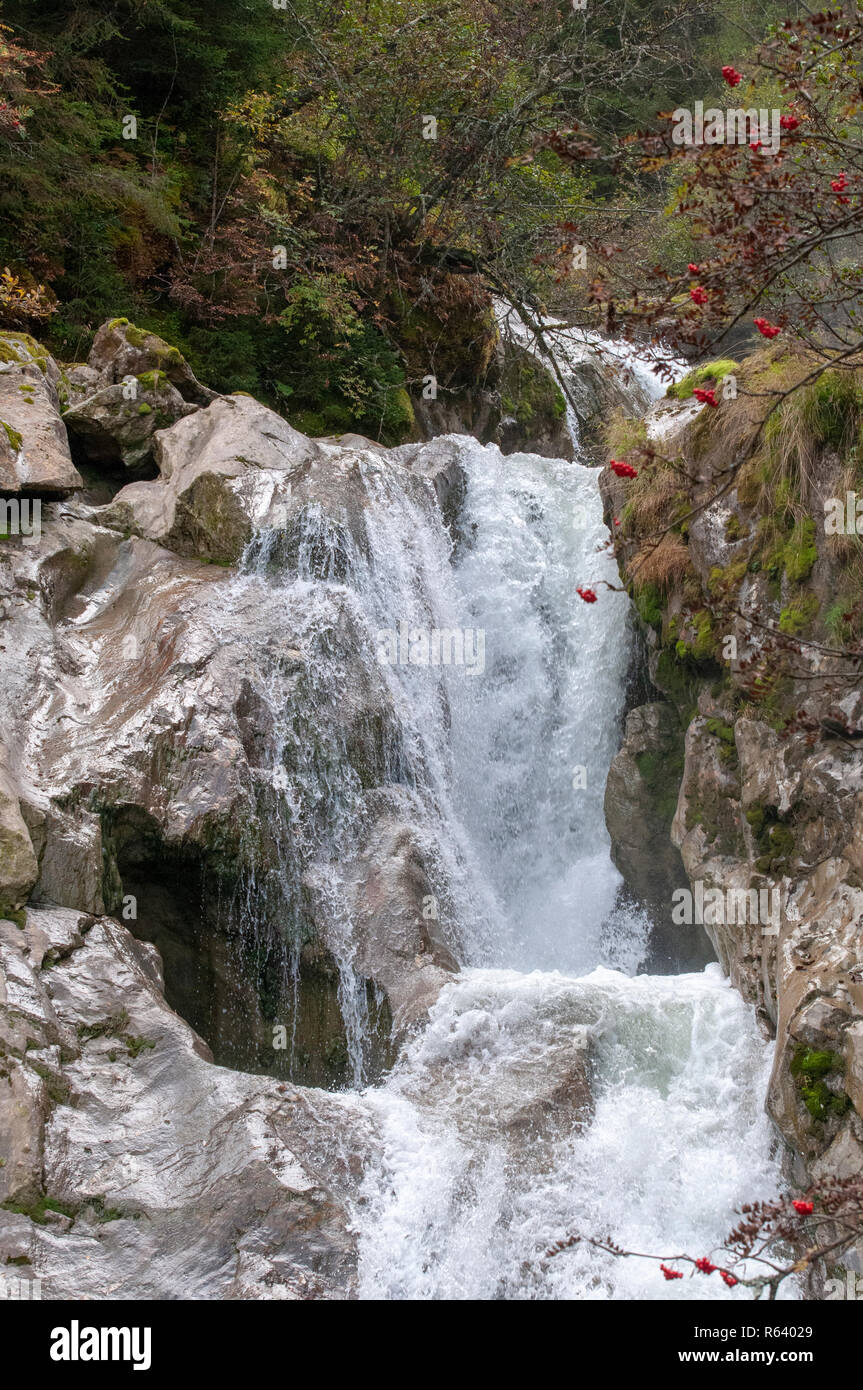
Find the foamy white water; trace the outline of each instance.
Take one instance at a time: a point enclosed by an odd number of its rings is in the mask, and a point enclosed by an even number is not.
[[[629,649],[629,608],[608,547],[595,469],[451,437],[467,483],[455,548],[435,505],[431,486],[412,474],[410,446],[384,462],[373,449],[333,450],[333,466],[349,470],[353,509],[327,516],[316,503],[294,511],[289,529],[262,529],[223,596],[226,638],[254,633],[255,687],[264,691],[272,718],[272,748],[260,764],[261,810],[279,857],[275,881],[249,886],[249,929],[267,894],[288,921],[301,917],[303,895],[315,895],[318,927],[340,971],[339,994],[355,1088],[344,1103],[367,1114],[372,1154],[353,1216],[359,1244],[361,1296],[385,1299],[731,1297],[716,1278],[666,1282],[651,1262],[618,1259],[583,1244],[550,1259],[546,1249],[573,1229],[658,1256],[711,1255],[734,1222],[735,1205],[774,1194],[781,1183],[762,1106],[771,1054],[750,1011],[717,970],[677,977],[637,975],[646,953],[647,920],[622,906],[603,815],[605,776],[619,741]],[[424,847],[448,945],[463,968],[379,1088],[368,1089],[370,1032],[367,997],[357,958],[351,874],[363,828],[368,783],[396,790]],[[380,660],[378,634],[402,627],[408,632],[467,627],[485,637],[483,669]],[[353,716],[382,721],[356,754],[343,713],[352,700]],[[577,584],[597,590],[598,602],[586,605],[574,594]],[[381,765],[362,770],[372,748]]]
[[[598,1237],[610,1236],[623,1247],[664,1256],[713,1254],[732,1223],[735,1205],[775,1194],[778,1179],[763,1102],[772,1049],[759,1038],[746,1005],[713,965],[700,975],[630,978],[601,968],[580,979],[549,973],[469,971],[442,996],[424,1033],[415,1040],[384,1088],[365,1096],[381,1127],[385,1148],[380,1167],[368,1174],[357,1219],[361,1234],[361,1297],[386,1299],[709,1298],[733,1296],[717,1280],[699,1275],[669,1284],[652,1261],[619,1259],[584,1244],[549,1258],[547,1248],[571,1230]],[[566,1073],[578,1068],[580,1053],[572,1041],[592,1032],[590,1073],[596,1111],[587,1123],[567,1107]],[[528,1111],[527,1129],[519,1125],[518,1105]]]
[[[601,930],[614,905],[621,879],[610,859],[602,805],[608,767],[618,745],[628,651],[628,598],[601,585],[619,583],[602,516],[597,471],[579,464],[518,453],[504,458],[496,448],[472,445],[464,453],[468,482],[462,522],[470,541],[456,568],[466,622],[486,630],[486,670],[483,678],[451,684],[452,728],[456,806],[487,880],[501,905],[505,927],[494,943],[491,959],[470,956],[471,963],[584,971],[602,959]],[[599,600],[590,606],[574,595],[577,584],[595,587]],[[630,958],[643,942],[629,942]]]
[[[593,469],[530,455],[501,456],[497,448],[461,442],[468,482],[455,572],[463,621],[486,633],[486,670],[481,680],[450,673],[452,811],[497,908],[495,933],[465,934],[462,975],[442,995],[424,1031],[411,1042],[383,1086],[363,1096],[381,1136],[382,1153],[367,1173],[355,1217],[360,1239],[361,1297],[390,1299],[745,1298],[704,1275],[667,1283],[653,1261],[617,1258],[583,1243],[551,1258],[547,1249],[572,1229],[659,1257],[713,1255],[734,1223],[736,1205],[775,1194],[781,1180],[763,1106],[773,1047],[760,1038],[752,1012],[713,965],[701,974],[655,977],[634,974],[644,954],[646,921],[616,905],[621,880],[610,859],[602,806],[607,768],[618,745],[628,650],[627,599],[600,584],[617,580]],[[585,605],[574,594],[577,583],[597,588],[599,602]]]

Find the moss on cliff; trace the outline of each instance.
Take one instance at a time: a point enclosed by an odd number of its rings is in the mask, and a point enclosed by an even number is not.
[[[718,386],[725,377],[739,370],[739,364],[730,359],[717,359],[699,367],[686,374],[680,381],[669,386],[666,393],[668,397],[679,400],[691,399],[695,389],[704,386],[711,387]]]
[[[794,1052],[790,1065],[791,1073],[795,1080],[803,1103],[814,1121],[822,1123],[832,1116],[843,1116],[851,1104],[850,1099],[838,1080],[839,1076],[844,1076],[845,1066],[844,1058],[835,1052],[799,1046]],[[828,1084],[827,1077],[834,1077],[833,1085]]]

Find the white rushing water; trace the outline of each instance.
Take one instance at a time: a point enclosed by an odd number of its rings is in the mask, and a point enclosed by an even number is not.
[[[713,966],[697,976],[635,976],[644,946],[645,922],[614,908],[620,877],[611,863],[602,807],[606,771],[618,743],[628,645],[626,597],[598,586],[614,576],[594,470],[536,456],[510,455],[466,441],[467,494],[462,522],[469,541],[456,566],[464,621],[486,629],[486,670],[480,679],[451,674],[454,803],[500,912],[502,929],[491,946],[485,936],[467,954],[468,968],[442,995],[425,1030],[413,1041],[384,1086],[365,1095],[384,1136],[381,1163],[368,1173],[356,1219],[360,1234],[362,1295],[368,1299],[730,1297],[721,1284],[704,1276],[666,1283],[653,1262],[617,1259],[584,1244],[548,1259],[545,1250],[573,1228],[646,1253],[710,1255],[733,1224],[734,1205],[774,1194],[779,1178],[763,1103],[772,1049],[759,1037],[751,1011]],[[596,586],[600,600],[588,606],[573,596],[576,583]]]
[[[332,526],[311,506],[300,514],[289,557],[272,552],[284,543],[275,531],[261,532],[228,596],[225,621],[232,631],[267,629],[267,669],[258,673],[272,710],[276,735],[271,766],[261,770],[282,810],[283,879],[317,892],[336,964],[356,1092],[348,1103],[363,1108],[378,1139],[354,1212],[360,1255],[361,1297],[391,1299],[733,1297],[713,1276],[665,1282],[653,1261],[618,1259],[583,1243],[549,1258],[547,1248],[573,1230],[661,1257],[712,1255],[734,1222],[734,1206],[773,1195],[781,1183],[763,1103],[771,1055],[748,1008],[713,965],[701,974],[655,977],[637,973],[646,955],[647,921],[619,904],[620,876],[611,862],[602,806],[608,767],[619,743],[630,635],[627,597],[605,586],[618,582],[594,468],[526,454],[503,457],[497,448],[464,438],[450,440],[467,480],[456,551],[424,488],[368,450],[332,450],[332,466],[356,469],[362,536]],[[363,813],[363,789],[346,746],[342,709],[363,689],[370,707],[391,710],[375,782],[397,785],[411,801],[454,932],[450,944],[462,968],[381,1085],[364,1089],[366,1001],[355,963],[349,875]],[[403,625],[410,631],[459,627],[484,634],[482,668],[382,663],[375,651],[377,635]],[[577,599],[578,584],[597,590],[595,605]],[[373,687],[383,680],[389,697],[376,706]],[[302,676],[286,649],[303,649]]]

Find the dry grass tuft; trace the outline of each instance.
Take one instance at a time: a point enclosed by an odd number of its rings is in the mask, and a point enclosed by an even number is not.
[[[678,535],[668,534],[657,544],[643,546],[627,565],[627,575],[639,589],[647,585],[653,585],[665,595],[683,583],[692,569],[688,548]]]

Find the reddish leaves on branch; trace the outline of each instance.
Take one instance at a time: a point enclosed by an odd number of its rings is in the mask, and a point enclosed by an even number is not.
[[[662,113],[654,129],[622,138],[609,160],[617,171],[627,164],[635,173],[664,174],[679,190],[673,211],[693,229],[696,247],[685,273],[701,282],[687,287],[678,268],[641,259],[637,248],[603,263],[592,288],[591,303],[603,312],[610,332],[608,305],[614,308],[614,330],[631,339],[661,341],[671,354],[705,356],[717,348],[727,328],[760,312],[766,315],[755,327],[768,339],[785,325],[816,351],[830,337],[822,352],[826,367],[837,350],[863,350],[859,303],[863,274],[855,257],[829,256],[825,271],[824,246],[840,252],[863,234],[863,149],[855,136],[860,100],[859,74],[863,68],[863,17],[830,11],[787,22],[764,44],[758,56],[758,81],[764,75],[784,92],[784,113],[764,129],[745,112],[727,110],[720,138],[711,139],[691,112],[688,128],[670,112]],[[572,236],[593,249],[601,237],[582,225]],[[730,63],[721,74],[727,87],[736,88],[744,78]]]
[[[686,1262],[704,1276],[718,1272],[726,1288],[747,1287],[759,1298],[768,1290],[771,1299],[785,1279],[815,1268],[826,1274],[863,1235],[863,1180],[858,1176],[829,1180],[800,1198],[779,1197],[771,1201],[745,1204],[740,1208],[741,1219],[725,1238],[722,1252],[729,1257],[725,1265],[718,1265],[706,1256],[694,1258],[685,1254],[660,1256],[624,1249],[609,1236],[595,1237],[573,1232],[547,1249],[547,1256],[555,1256],[581,1242],[619,1258],[661,1259],[660,1270],[665,1280],[682,1279],[682,1273],[665,1262]],[[805,1250],[801,1252],[801,1218],[815,1215],[815,1220],[807,1230]]]

